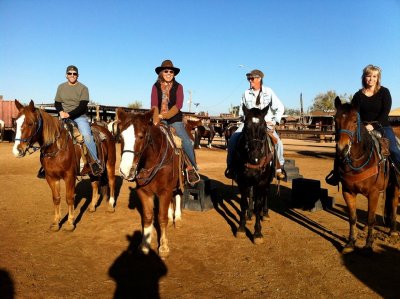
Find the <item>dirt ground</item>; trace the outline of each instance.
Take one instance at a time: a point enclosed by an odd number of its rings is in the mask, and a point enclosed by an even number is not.
[[[336,188],[325,185],[324,178],[332,167],[334,144],[284,139],[285,157],[294,160],[304,178],[319,180],[335,203],[332,209],[314,212],[291,208],[291,182],[283,182],[280,187],[280,196],[276,195],[275,180],[269,196],[271,211],[269,220],[262,223],[265,244],[254,245],[249,238],[237,239],[235,234],[238,223],[237,189],[224,175],[226,151],[218,145],[211,149],[203,148],[196,151],[201,174],[210,178],[214,208],[203,212],[184,209],[184,227],[168,229],[170,256],[162,261],[153,250],[146,257],[135,250],[141,236],[141,222],[134,190],[130,189],[130,183],[124,182],[118,177],[116,211],[112,214],[107,212],[107,203],[101,202],[94,214],[87,210],[90,198],[89,180],[85,179],[77,183],[76,208],[76,228],[74,232],[60,231],[55,233],[48,230],[54,213],[50,190],[45,180],[36,179],[36,173],[39,168],[39,153],[18,160],[11,155],[12,143],[0,142],[0,298],[400,298],[400,239],[388,239],[379,225],[372,255],[361,250],[345,255],[340,254],[348,235],[347,213],[341,193]],[[357,246],[362,247],[366,238],[362,230],[366,217],[366,200],[360,196],[358,206],[360,240]],[[255,223],[249,221],[247,227],[251,233]],[[62,212],[67,213],[65,201],[62,201]],[[381,224],[381,216],[376,218]]]

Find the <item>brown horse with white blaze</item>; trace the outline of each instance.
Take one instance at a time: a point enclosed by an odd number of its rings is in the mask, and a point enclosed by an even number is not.
[[[80,170],[81,148],[79,144],[75,143],[68,129],[66,129],[61,121],[40,109],[36,109],[32,100],[29,105],[24,106],[15,99],[15,104],[19,112],[16,122],[17,125],[15,143],[13,147],[13,153],[16,157],[21,158],[25,156],[27,152],[30,153],[40,149],[40,160],[45,172],[45,178],[51,189],[55,212],[53,221],[50,228],[53,232],[60,230],[60,223],[62,219],[60,205],[61,198],[60,187],[61,180],[64,180],[65,184],[66,201],[68,206],[68,219],[64,229],[70,231],[75,229],[74,205],[75,187],[75,182]],[[97,202],[99,198],[99,187],[100,183],[107,182],[110,190],[109,199],[109,211],[114,212],[115,168],[116,156],[114,139],[105,127],[95,125],[91,126],[105,135],[105,140],[102,141],[101,146],[104,156],[106,171],[99,177],[90,176],[92,188],[92,199],[89,207],[89,211],[95,211]],[[35,142],[39,144],[39,148],[34,146]]]
[[[396,180],[393,168],[391,167],[388,159],[382,159],[377,151],[375,144],[372,137],[362,123],[358,111],[357,103],[348,103],[342,104],[339,96],[335,100],[336,113],[335,118],[336,133],[337,135],[336,154],[342,188],[342,192],[348,208],[350,229],[348,242],[343,250],[343,254],[354,250],[357,236],[356,227],[357,220],[356,209],[356,198],[357,194],[363,194],[368,200],[368,218],[367,220],[368,232],[365,249],[372,250],[372,245],[374,240],[373,233],[375,222],[375,216],[379,199],[382,194],[386,199],[386,205],[389,209],[388,213],[389,217],[390,235],[396,235],[396,220],[399,190]]]
[[[160,124],[153,124],[152,120],[153,118],[154,109],[144,113],[130,113],[118,108],[116,112],[119,122],[121,142],[121,156],[120,173],[123,178],[129,181],[136,181],[137,185],[136,191],[140,199],[143,209],[142,214],[143,236],[140,248],[145,254],[149,253],[152,236],[154,215],[155,197],[158,197],[158,224],[160,227],[159,246],[158,250],[160,257],[166,257],[169,253],[168,241],[166,232],[169,218],[168,215],[173,196],[177,196],[176,202],[178,203],[175,212],[175,222],[181,218],[180,203],[181,184],[183,181],[182,173],[179,162],[180,158],[177,150],[169,139],[164,126]]]

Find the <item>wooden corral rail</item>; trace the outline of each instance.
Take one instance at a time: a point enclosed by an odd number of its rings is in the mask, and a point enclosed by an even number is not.
[[[279,129],[277,130],[281,138],[299,139],[304,140],[318,140],[321,142],[334,142],[335,140],[335,131],[329,130],[324,131],[320,130],[305,130],[285,129]]]

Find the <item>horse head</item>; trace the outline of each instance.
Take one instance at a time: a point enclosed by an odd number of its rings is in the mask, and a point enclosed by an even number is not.
[[[342,104],[340,98],[336,96],[335,101],[335,106],[336,110],[335,119],[336,136],[337,148],[337,152],[341,158],[348,157],[350,154],[351,149],[353,145],[359,145],[362,140],[362,136],[366,134],[366,130],[361,122],[359,113],[358,112],[358,102],[346,103]]]
[[[40,137],[40,132],[42,129],[42,119],[36,109],[32,100],[30,102],[28,106],[24,106],[17,100],[15,100],[15,104],[19,112],[16,121],[16,129],[15,142],[13,148],[13,152],[14,156],[19,157],[24,157],[27,151],[31,148],[34,143],[39,141]]]
[[[135,179],[139,163],[144,151],[149,143],[148,136],[149,127],[154,126],[152,120],[154,112],[154,108],[147,112],[143,113],[134,113],[126,112],[121,108],[117,108],[116,112],[118,120],[118,127],[120,132],[121,142],[121,154],[120,173],[124,179],[131,181]]]
[[[267,142],[267,125],[265,119],[265,117],[270,107],[268,106],[261,110],[257,108],[248,109],[244,104],[242,108],[244,113],[244,124],[243,133],[245,141],[245,149],[247,158],[249,163],[255,165],[259,165],[266,157],[268,149]]]

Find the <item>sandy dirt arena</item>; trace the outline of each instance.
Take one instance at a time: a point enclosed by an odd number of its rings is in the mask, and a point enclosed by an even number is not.
[[[235,234],[238,223],[238,190],[224,175],[226,152],[222,147],[196,149],[201,174],[210,178],[214,208],[204,212],[183,210],[183,227],[168,229],[170,256],[162,261],[153,250],[147,256],[137,253],[136,248],[141,237],[141,220],[135,191],[131,190],[131,184],[117,178],[117,200],[115,213],[107,213],[107,203],[101,201],[95,213],[88,212],[91,192],[88,178],[77,182],[76,203],[76,229],[72,232],[63,231],[52,233],[49,229],[54,214],[50,189],[45,181],[35,177],[39,167],[39,152],[18,160],[12,156],[12,143],[0,142],[0,298],[374,298],[400,298],[400,238],[388,238],[380,216],[382,212],[379,207],[374,253],[368,254],[361,250],[345,255],[340,254],[348,235],[348,219],[342,195],[335,187],[327,186],[324,179],[333,165],[334,143],[321,143],[284,139],[285,157],[294,160],[304,178],[321,180],[321,187],[327,189],[335,204],[332,209],[313,212],[291,208],[291,182],[283,182],[280,187],[280,197],[276,195],[276,180],[269,194],[270,220],[262,223],[265,244],[254,245],[249,238],[237,239]],[[365,241],[365,234],[362,229],[366,220],[366,199],[359,195],[358,202],[359,231],[360,237],[357,246],[362,247]],[[66,202],[62,200],[62,213],[67,215]],[[253,232],[254,221],[247,224],[248,232]],[[118,143],[117,150],[119,158],[120,149]],[[153,238],[153,249],[157,248]]]

